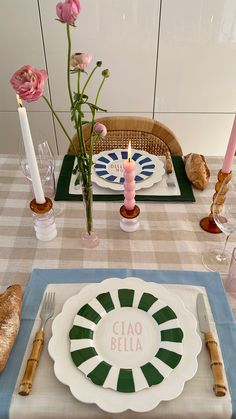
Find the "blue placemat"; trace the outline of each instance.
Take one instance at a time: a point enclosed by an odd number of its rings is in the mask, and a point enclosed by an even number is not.
[[[3,372],[0,377],[0,401],[1,419],[7,419],[12,395],[21,364],[27,344],[42,297],[47,284],[54,283],[80,283],[99,282],[104,279],[112,277],[124,278],[130,276],[135,276],[143,279],[147,281],[152,281],[164,284],[180,284],[204,286],[206,289],[219,336],[232,402],[233,410],[233,419],[236,419],[236,364],[235,360],[236,344],[236,324],[223,287],[219,274],[215,273],[211,273],[187,271],[165,271],[133,269],[48,269],[42,270],[36,269],[33,272],[24,293],[21,328],[16,342],[14,346],[7,364]]]

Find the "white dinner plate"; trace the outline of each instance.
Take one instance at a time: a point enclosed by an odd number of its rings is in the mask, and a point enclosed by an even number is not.
[[[70,350],[72,359],[76,367],[86,375],[95,384],[118,391],[127,393],[136,392],[160,383],[169,376],[181,361],[183,350],[183,333],[176,314],[170,306],[159,298],[158,293],[145,292],[136,286],[132,288],[124,288],[100,293],[93,298],[80,308],[75,316],[73,324],[69,334],[70,338]]]
[[[49,353],[54,361],[54,368],[55,374],[59,381],[69,386],[72,393],[78,400],[88,403],[95,403],[104,410],[110,412],[121,412],[129,409],[139,412],[151,410],[163,400],[170,400],[175,398],[182,392],[185,382],[193,377],[197,370],[197,356],[201,348],[201,340],[196,330],[197,324],[195,317],[186,309],[182,301],[175,294],[159,284],[144,281],[137,278],[111,278],[96,284],[85,286],[80,292],[66,301],[60,314],[54,319],[52,327],[52,337],[49,343]],[[78,368],[73,361],[71,353],[94,346],[103,362],[111,363],[113,373],[106,376],[107,369],[98,368],[94,378],[94,374],[88,375],[97,367],[97,356],[87,358],[85,362],[79,363],[82,368]],[[121,378],[126,380],[128,371],[132,370],[134,389],[130,392],[130,371],[127,392],[121,379],[118,389],[118,378],[121,368],[122,372]],[[87,331],[82,339],[74,339],[73,328],[94,331],[92,338]],[[179,337],[175,343],[171,337],[173,329],[179,329]],[[109,292],[114,309],[108,310]],[[157,372],[164,378],[155,382],[157,376]],[[171,352],[176,354],[173,358],[165,355]],[[96,313],[102,318],[95,323]],[[164,356],[154,357],[161,351]],[[162,331],[166,338],[162,339]],[[146,365],[143,370],[140,366]],[[133,296],[131,304],[131,293]]]
[[[127,158],[127,150],[107,150],[93,156],[94,165],[93,166],[92,181],[103,188],[107,188],[118,191],[123,191],[124,187],[123,167],[123,163]],[[135,189],[138,190],[151,187],[154,184],[160,181],[165,172],[163,162],[158,157],[147,152],[133,149],[132,152],[132,158],[135,162]]]

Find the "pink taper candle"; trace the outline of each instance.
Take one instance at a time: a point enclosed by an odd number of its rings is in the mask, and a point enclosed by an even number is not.
[[[226,152],[223,163],[222,170],[223,173],[230,173],[232,169],[234,154],[235,156],[236,146],[236,116],[235,116],[231,133],[228,144]]]
[[[135,194],[135,163],[131,158],[131,144],[129,141],[128,152],[128,159],[123,163],[124,171],[124,195],[125,199],[124,201],[124,205],[127,210],[133,210],[135,206],[135,198],[134,200]]]

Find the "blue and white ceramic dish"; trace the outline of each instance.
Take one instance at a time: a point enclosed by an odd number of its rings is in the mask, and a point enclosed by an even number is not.
[[[123,172],[123,164],[126,159],[127,161],[127,150],[106,150],[93,157],[94,167],[93,181],[100,186],[116,190],[123,190],[124,177]],[[135,178],[136,186],[136,190],[152,186],[156,182],[160,181],[164,173],[163,162],[156,156],[150,154],[144,151],[136,150],[132,150],[132,158],[135,162],[135,168],[136,174]]]
[[[98,158],[97,159],[95,165],[94,164],[95,173],[102,178],[107,181],[117,183],[124,183],[123,170],[123,163],[127,158],[127,150],[115,150],[113,151],[108,151]],[[156,165],[151,156],[147,156],[146,153],[139,151],[132,153],[132,159],[136,164],[136,170],[135,183],[140,182],[144,180],[153,175]]]

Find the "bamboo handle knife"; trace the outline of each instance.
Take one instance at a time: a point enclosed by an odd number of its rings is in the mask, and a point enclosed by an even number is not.
[[[210,331],[204,333],[205,341],[206,346],[210,355],[211,367],[214,379],[214,384],[213,389],[215,393],[216,396],[220,397],[224,396],[227,392],[227,388],[225,384],[225,382],[223,370],[223,365],[219,352],[218,345],[214,337],[213,333]]]

